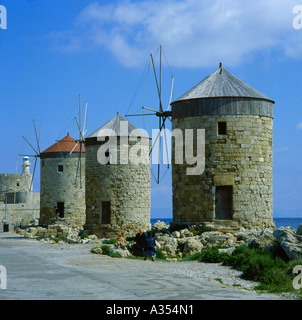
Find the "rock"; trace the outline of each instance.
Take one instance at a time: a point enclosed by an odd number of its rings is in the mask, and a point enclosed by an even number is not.
[[[73,234],[68,234],[66,238],[66,240],[69,244],[73,244],[82,243],[81,238]]]
[[[161,249],[161,245],[156,239],[155,241],[155,248],[157,249]]]
[[[99,240],[97,236],[95,235],[89,235],[88,238],[89,239],[92,241],[97,242]]]
[[[266,229],[262,231],[261,231],[257,237],[251,238],[246,241],[246,244],[251,248],[257,249],[261,249],[272,246],[276,245],[278,242],[276,238],[273,233],[274,230],[272,229]]]
[[[171,233],[171,236],[175,238],[180,238],[180,236],[181,236],[179,231],[175,231]]]
[[[203,245],[200,240],[198,240],[194,238],[188,238],[184,244],[184,246],[183,253],[188,254],[193,254],[202,250],[203,246]]]
[[[296,234],[298,235],[302,235],[302,224],[300,224],[297,230]]]
[[[194,234],[187,229],[184,229],[179,231],[180,235],[180,237],[183,237],[181,238],[186,237],[192,237],[193,235]]]
[[[223,244],[227,242],[228,241],[233,241],[237,239],[230,233],[224,234],[218,231],[208,231],[210,232],[206,232],[202,233],[201,238],[202,243],[205,244],[209,244],[213,245],[218,244]]]
[[[131,255],[131,253],[126,249],[124,250],[120,248],[112,248],[110,252],[110,256],[116,254],[116,253],[120,255],[120,256],[124,258],[125,257],[127,257]]]
[[[167,252],[168,255],[174,255],[177,253],[178,249],[178,244],[176,239],[172,237],[171,237],[164,236],[160,238],[159,242],[161,245],[163,251]]]
[[[273,233],[280,245],[288,257],[293,260],[302,260],[302,236],[296,234],[296,230],[291,227],[281,227],[277,229],[273,232]]]
[[[167,225],[163,222],[159,220],[152,226],[152,231],[161,231],[163,229],[169,229],[169,226]]]
[[[93,248],[92,247],[91,252],[97,254],[102,254],[103,252],[101,248],[99,247],[95,247],[97,248]]]
[[[235,247],[228,247],[230,248],[219,249],[217,250],[221,253],[226,253],[230,255],[232,254],[235,249]]]

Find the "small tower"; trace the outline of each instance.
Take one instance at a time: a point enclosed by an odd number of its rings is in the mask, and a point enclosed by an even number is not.
[[[127,236],[136,234],[140,228],[147,230],[150,226],[150,195],[151,191],[150,180],[150,176],[151,172],[149,156],[150,148],[150,138],[142,131],[138,129],[118,114],[115,117],[90,135],[85,139],[86,155],[86,228],[92,233],[96,234],[101,237],[116,237],[117,235],[125,232]],[[145,155],[143,163],[134,158],[138,155],[136,154]],[[136,139],[133,135],[141,137],[141,144],[138,145]]]
[[[213,222],[217,224],[242,226],[249,229],[261,229],[274,226],[273,217],[272,173],[273,159],[273,109],[274,101],[245,83],[223,68],[222,62],[218,69],[172,103],[172,123],[173,129],[205,129],[205,171],[200,175],[187,175],[186,170],[189,166],[184,161],[184,165],[178,164],[172,166],[173,216],[173,223],[186,223]],[[196,142],[193,150],[196,155]]]
[[[51,146],[40,154],[41,163],[40,192],[40,222],[47,224],[53,223],[56,216],[56,206],[60,212],[60,218],[63,218],[70,227],[77,228],[83,228],[85,221],[85,149],[83,145],[80,149],[80,144],[73,138],[69,134],[65,137]]]
[[[30,163],[28,155],[27,157],[26,155],[23,159],[22,170],[22,175],[30,175]]]

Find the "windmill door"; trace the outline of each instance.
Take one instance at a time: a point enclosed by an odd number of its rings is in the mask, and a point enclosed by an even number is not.
[[[64,209],[65,207],[64,202],[57,202],[57,207],[59,211],[59,216],[60,218],[64,218]]]
[[[102,224],[110,224],[111,216],[111,208],[110,201],[102,201]]]
[[[231,186],[217,186],[216,188],[215,209],[215,214],[216,220],[231,220],[233,215],[233,187]]]

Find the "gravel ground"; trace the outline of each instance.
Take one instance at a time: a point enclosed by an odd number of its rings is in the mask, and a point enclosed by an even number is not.
[[[17,235],[0,233],[1,248],[0,265],[7,267],[8,281],[8,290],[0,290],[0,300],[17,299],[50,299],[131,300],[167,300],[185,300],[189,299],[208,300],[238,300],[276,300],[293,299],[293,296],[257,293],[253,289],[256,283],[241,279],[241,273],[228,267],[217,264],[204,263],[195,261],[185,262],[167,262],[159,261],[113,258],[103,255],[90,253],[90,248],[101,245],[93,243],[71,245],[64,243],[54,244],[41,240],[28,239]]]
[[[98,259],[101,262],[103,271],[109,270],[116,273],[120,271],[131,274],[135,273],[139,274],[155,273],[161,274],[166,273],[174,275],[176,279],[179,276],[183,276],[204,281],[215,284],[219,284],[223,287],[230,287],[245,291],[251,292],[259,294],[260,293],[253,288],[259,283],[241,278],[242,272],[236,270],[228,266],[224,266],[220,263],[206,263],[197,261],[177,262],[168,262],[155,260],[155,263],[150,260],[145,261],[138,259],[116,258],[112,258],[108,256],[90,253],[90,249],[101,245],[92,243],[79,245],[69,245],[65,243],[61,243],[56,245],[50,245],[45,242],[44,247],[47,254],[48,258],[55,258],[57,262],[70,265],[80,268],[95,268],[95,263]],[[287,294],[277,295],[263,293],[268,297],[274,297],[289,300],[295,299],[295,296]],[[61,257],[57,254],[61,252]],[[80,261],[77,257],[81,256]]]

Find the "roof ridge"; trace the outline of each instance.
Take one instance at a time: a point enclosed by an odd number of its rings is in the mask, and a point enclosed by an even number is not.
[[[263,94],[259,91],[243,81],[224,68],[222,66],[221,62],[218,69],[206,77],[178,98],[171,103],[173,103],[178,101],[202,98],[234,97],[240,97],[261,99],[268,100],[274,102],[274,101]]]

